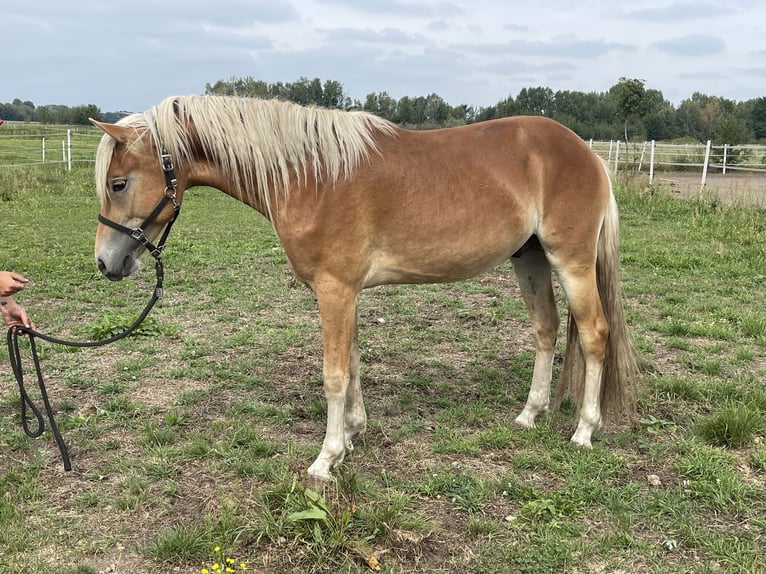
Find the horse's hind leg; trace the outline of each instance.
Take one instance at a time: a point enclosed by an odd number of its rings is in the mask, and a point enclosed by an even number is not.
[[[567,296],[570,310],[579,332],[579,340],[585,365],[584,381],[581,389],[574,389],[578,393],[579,409],[579,420],[577,428],[570,441],[584,447],[591,447],[591,433],[601,427],[601,387],[607,340],[609,335],[609,327],[604,314],[597,286],[595,262],[590,266],[585,265],[559,268],[558,275]],[[568,348],[567,353],[577,352],[577,350]]]
[[[557,334],[559,326],[559,316],[555,301],[552,284],[551,267],[542,250],[538,248],[531,248],[512,260],[522,294],[530,316],[535,340],[535,358],[532,381],[526,404],[522,412],[515,420],[517,424],[529,428],[534,427],[536,417],[542,412],[547,412],[549,404],[552,369]]]
[[[347,450],[353,450],[352,438],[356,435],[363,433],[366,429],[367,418],[362,395],[360,381],[360,354],[358,342],[358,313],[357,313],[353,331],[352,342],[350,353],[350,379],[346,396],[345,421],[345,441]]]

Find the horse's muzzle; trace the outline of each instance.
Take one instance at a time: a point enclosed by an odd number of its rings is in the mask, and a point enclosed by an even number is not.
[[[132,254],[128,254],[120,261],[118,260],[116,265],[104,258],[97,256],[97,264],[98,268],[105,277],[112,281],[120,281],[134,272],[139,268],[139,262]]]

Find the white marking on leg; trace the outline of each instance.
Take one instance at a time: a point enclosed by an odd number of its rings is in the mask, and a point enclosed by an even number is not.
[[[367,416],[364,405],[360,382],[360,354],[358,344],[357,332],[355,327],[350,356],[350,381],[346,396],[345,427],[345,442],[347,451],[353,451],[353,437],[366,431]]]
[[[540,414],[548,411],[550,396],[550,384],[552,376],[552,369],[554,354],[554,349],[536,352],[532,381],[525,407],[515,420],[516,424],[526,428],[534,428],[536,418]]]
[[[591,439],[592,433],[600,428],[601,424],[600,399],[601,376],[603,368],[601,363],[597,361],[590,361],[586,363],[586,374],[585,387],[580,410],[580,416],[578,426],[571,439],[572,443],[588,448],[592,448]]]
[[[327,395],[327,402],[328,409],[327,418],[327,428],[321,452],[309,468],[307,473],[310,477],[324,481],[332,481],[330,470],[342,462],[345,454],[344,425],[345,393],[338,395]]]

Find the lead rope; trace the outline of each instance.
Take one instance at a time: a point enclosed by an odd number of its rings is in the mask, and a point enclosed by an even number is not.
[[[45,421],[41,410],[34,402],[26,390],[19,339],[24,336],[29,338],[30,350],[43,406],[52,433],[59,449],[65,471],[71,471],[71,463],[66,445],[56,423],[45,385],[35,338],[61,345],[78,348],[98,347],[110,344],[127,337],[139,327],[163,293],[164,272],[161,257],[156,257],[156,269],[157,281],[153,294],[144,309],[132,325],[122,332],[107,339],[83,342],[65,340],[44,334],[25,326],[13,326],[7,330],[7,342],[10,364],[18,385],[21,399],[21,415],[23,431],[31,438],[39,438],[45,430]],[[37,426],[31,427],[32,420],[27,413],[28,409],[32,414]]]
[[[43,334],[26,326],[13,326],[8,329],[7,342],[10,364],[18,385],[21,398],[21,410],[22,426],[26,434],[32,438],[40,437],[45,429],[45,421],[41,411],[34,403],[26,389],[19,342],[19,338],[26,335],[29,339],[31,352],[42,402],[52,432],[60,452],[65,471],[71,471],[71,463],[66,445],[56,424],[44,382],[35,338],[70,347],[81,348],[97,347],[107,345],[127,337],[139,327],[163,293],[164,269],[161,256],[170,231],[180,212],[180,204],[176,201],[177,183],[172,160],[166,149],[162,145],[160,160],[166,183],[163,198],[139,227],[132,229],[114,222],[99,214],[98,218],[100,222],[128,235],[146,248],[155,260],[156,284],[154,291],[147,305],[132,325],[122,332],[107,339],[84,342],[70,341]],[[151,243],[143,232],[165,207],[169,202],[173,207],[173,216],[167,224],[156,246]],[[26,409],[32,412],[36,421],[36,427],[32,429]]]

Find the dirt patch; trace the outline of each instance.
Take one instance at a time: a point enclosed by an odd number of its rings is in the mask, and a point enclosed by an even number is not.
[[[706,197],[710,199],[716,199],[728,205],[766,208],[766,173],[752,173],[730,172],[724,175],[719,173],[707,175],[705,184],[703,188],[701,173],[686,172],[654,173],[653,185],[662,189],[666,189],[673,195],[685,198]],[[648,186],[648,175],[642,174],[637,176],[639,185],[643,187]]]

